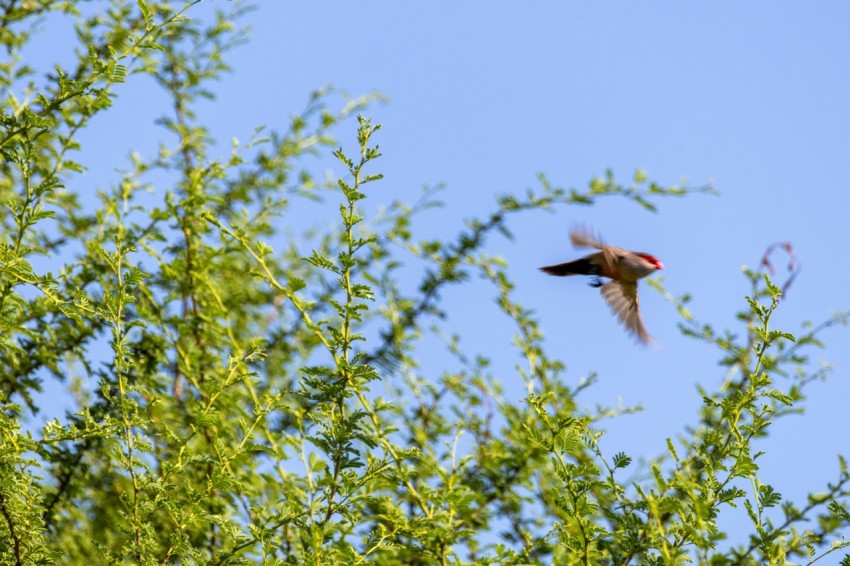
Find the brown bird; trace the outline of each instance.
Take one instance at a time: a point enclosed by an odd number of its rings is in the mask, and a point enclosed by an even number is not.
[[[591,286],[600,287],[601,293],[611,309],[630,334],[645,345],[652,341],[644,326],[640,311],[637,290],[637,280],[665,267],[656,257],[650,254],[631,251],[605,244],[585,228],[574,228],[569,235],[574,248],[590,247],[601,250],[576,260],[539,269],[553,276],[588,275],[596,277]],[[603,284],[599,277],[608,278],[612,280]]]

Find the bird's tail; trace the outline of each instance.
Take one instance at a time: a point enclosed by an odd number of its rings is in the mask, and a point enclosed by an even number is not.
[[[586,258],[582,258],[573,261],[555,265],[541,267],[540,270],[550,275],[557,276],[584,275],[599,275],[599,267]]]

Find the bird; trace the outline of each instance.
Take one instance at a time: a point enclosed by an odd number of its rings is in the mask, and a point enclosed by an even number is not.
[[[663,263],[649,253],[631,251],[606,244],[587,227],[574,227],[570,233],[570,239],[574,248],[593,248],[600,250],[582,258],[564,263],[542,267],[541,271],[554,276],[588,275],[594,277],[591,286],[600,288],[600,292],[612,311],[629,334],[645,345],[652,343],[652,338],[645,329],[639,307],[637,283],[642,278],[664,268]],[[600,278],[607,278],[611,280],[604,284]]]

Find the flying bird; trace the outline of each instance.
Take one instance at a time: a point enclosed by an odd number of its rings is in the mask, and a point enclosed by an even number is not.
[[[613,312],[631,335],[644,344],[648,344],[651,339],[644,326],[640,311],[637,290],[638,280],[664,268],[663,264],[651,254],[631,251],[603,243],[586,228],[578,227],[571,230],[570,237],[573,247],[578,248],[592,247],[599,251],[573,261],[539,268],[546,273],[555,276],[585,275],[594,276],[592,286],[599,287],[602,295]],[[599,277],[608,278],[612,280],[603,284]]]

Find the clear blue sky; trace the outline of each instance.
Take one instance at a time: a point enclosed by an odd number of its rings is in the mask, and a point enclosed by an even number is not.
[[[629,203],[607,200],[592,208],[559,208],[555,214],[531,213],[514,222],[515,242],[494,238],[487,249],[508,259],[520,302],[538,312],[549,348],[566,360],[570,382],[596,370],[601,382],[584,396],[585,404],[643,404],[645,412],[613,421],[602,446],[609,452],[649,457],[665,452],[665,440],[693,422],[700,403],[696,384],[714,391],[724,378],[716,350],[678,334],[676,310],[648,287],[641,289],[646,326],[662,346],[657,352],[636,346],[615,323],[597,292],[578,280],[556,280],[539,274],[537,267],[574,257],[566,235],[573,222],[589,223],[616,245],[652,252],[665,263],[664,282],[673,294],[692,293],[694,316],[719,328],[741,330],[734,319],[748,289],[740,270],[743,264],[755,267],[765,247],[776,241],[791,241],[804,268],[774,319],[775,327],[797,333],[803,320],[819,321],[850,307],[847,288],[850,190],[850,3],[512,2],[266,2],[242,21],[253,28],[250,43],[230,53],[235,72],[219,84],[218,99],[202,108],[201,117],[224,143],[232,136],[246,140],[256,124],[285,129],[288,116],[303,108],[310,90],[329,83],[356,95],[377,90],[389,96],[390,104],[371,108],[371,118],[385,127],[379,135],[384,155],[377,165],[387,178],[372,189],[372,200],[417,199],[423,185],[445,182],[445,209],[419,226],[430,234],[454,235],[465,219],[492,211],[495,196],[536,186],[536,173],[543,172],[557,185],[581,187],[609,166],[625,182],[639,166],[661,184],[712,182],[722,195],[662,201],[655,216]],[[836,365],[829,381],[811,386],[805,414],[781,420],[763,447],[763,480],[796,501],[837,476],[837,452],[850,456],[850,347],[850,329],[839,328],[822,335],[828,347],[812,356]],[[167,111],[155,94],[136,95],[128,84],[109,121],[94,122],[86,147],[96,155],[106,184],[131,148],[151,156],[161,135],[152,120]],[[514,329],[497,319],[488,286],[446,293],[452,324],[463,332],[467,348],[491,354],[506,350]],[[217,0],[201,3],[196,15],[229,4]],[[520,360],[510,352],[496,359],[508,369]],[[504,385],[517,398],[523,394],[519,381]],[[127,129],[113,127],[123,115]],[[353,125],[339,135],[353,137]]]

